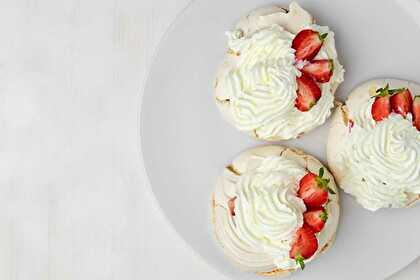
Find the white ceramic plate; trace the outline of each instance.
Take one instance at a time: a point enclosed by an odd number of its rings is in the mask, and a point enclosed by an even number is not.
[[[152,190],[166,215],[177,231],[195,251],[209,263],[233,279],[256,279],[260,277],[242,273],[227,261],[213,239],[209,215],[210,195],[213,190],[215,180],[223,168],[233,157],[246,148],[262,144],[239,132],[222,119],[213,101],[212,84],[215,72],[226,50],[226,39],[224,32],[232,27],[240,16],[259,6],[274,3],[288,6],[289,2],[245,0],[214,1],[202,0],[193,2],[178,18],[169,30],[157,52],[145,90],[141,115],[141,131],[142,151]],[[377,77],[394,77],[420,82],[420,3],[416,0],[359,0],[347,1],[310,0],[298,2],[316,18],[318,23],[330,26],[335,33],[340,59],[347,71],[344,82],[337,93],[338,99],[344,100],[350,90],[360,82]],[[412,261],[420,252],[420,208],[383,210],[375,213],[364,210],[348,195],[342,193],[342,217],[336,241],[331,250],[311,263],[304,272],[294,274],[291,279],[342,279],[383,279]],[[299,139],[282,143],[300,148],[316,156],[325,163],[325,148],[328,123]]]

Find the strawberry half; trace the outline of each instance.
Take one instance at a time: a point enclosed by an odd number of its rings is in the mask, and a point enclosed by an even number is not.
[[[391,112],[390,95],[389,89],[389,85],[387,84],[385,88],[380,88],[375,92],[379,94],[375,96],[375,100],[372,106],[371,111],[372,116],[375,121],[378,122],[388,117]]]
[[[235,216],[235,201],[237,198],[236,196],[228,200],[228,205],[229,211],[231,216]]]
[[[321,35],[319,32],[308,29],[306,29],[299,32],[294,39],[292,43],[292,48],[295,49],[295,55],[296,61],[302,60],[306,60],[310,61],[315,57],[321,48],[324,41],[328,34],[326,33]]]
[[[300,71],[311,77],[316,81],[320,83],[324,83],[329,82],[330,79],[333,73],[334,63],[333,65],[333,60],[327,59],[324,59],[320,60],[314,60],[306,64]]]
[[[411,92],[407,89],[403,89],[393,94],[390,98],[390,102],[392,111],[403,116],[405,118],[407,115],[407,113],[411,113],[413,100],[412,97]]]
[[[313,231],[309,227],[304,225],[303,227],[297,230],[289,255],[290,258],[295,260],[297,264],[299,264],[302,270],[306,267],[304,261],[314,255],[318,248],[318,242],[316,237]]]
[[[326,211],[323,207],[321,207],[306,212],[303,216],[304,216],[304,223],[308,225],[315,233],[320,232],[324,227],[325,223],[328,219],[328,215]]]
[[[317,102],[321,96],[321,90],[313,79],[303,73],[301,76],[296,78],[297,84],[297,97],[295,101],[295,107],[299,110],[304,112],[310,110]]]
[[[413,116],[413,124],[419,132],[420,130],[420,95],[418,95],[414,97],[412,108]]]
[[[307,174],[300,180],[299,185],[298,196],[303,200],[305,204],[308,208],[313,209],[321,206],[327,202],[328,198],[328,193],[335,194],[335,192],[328,187],[329,179],[322,178],[324,173],[324,169],[320,167],[319,175],[310,172]]]

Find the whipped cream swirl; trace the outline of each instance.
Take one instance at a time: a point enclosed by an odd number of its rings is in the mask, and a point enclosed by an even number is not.
[[[354,126],[347,138],[343,139],[345,148],[341,155],[343,163],[341,167],[345,175],[341,182],[341,187],[347,192],[355,196],[358,202],[368,209],[374,211],[380,208],[391,207],[403,207],[407,205],[414,194],[420,194],[420,134],[412,124],[410,113],[406,120],[402,116],[393,113],[386,119],[377,123],[372,119],[370,107],[375,99],[371,99],[357,111],[353,113]]]
[[[252,171],[241,175],[237,183],[237,198],[235,201],[236,216],[235,220],[236,224],[236,233],[241,241],[250,247],[272,256],[273,262],[278,268],[287,269],[296,267],[295,261],[289,258],[289,254],[295,231],[303,225],[303,212],[305,212],[306,208],[302,200],[296,196],[298,180],[306,174],[305,169],[293,161],[277,156],[272,156],[264,159],[261,163],[259,167]]]
[[[344,69],[338,61],[335,48],[334,35],[327,27],[312,25],[307,28],[328,34],[323,46],[315,59],[333,59],[334,67],[333,75],[328,83],[320,84],[322,95],[315,106],[305,113],[295,109],[296,89],[297,91],[296,76],[300,76],[300,72],[295,65],[294,50],[291,46],[295,35],[285,30],[281,26],[273,25],[273,26],[261,29],[248,36],[244,36],[239,29],[228,33],[229,39],[228,43],[231,50],[239,55],[237,65],[226,75],[224,84],[229,95],[233,120],[239,130],[246,131],[253,134],[259,138],[270,140],[295,138],[317,126],[322,125],[329,116],[334,105],[334,97],[332,92],[343,80]]]

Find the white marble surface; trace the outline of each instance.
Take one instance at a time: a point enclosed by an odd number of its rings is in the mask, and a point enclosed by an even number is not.
[[[0,279],[10,280],[81,279],[225,279],[201,260],[184,244],[167,223],[147,188],[147,183],[138,154],[138,107],[141,91],[154,49],[167,27],[189,0],[60,0],[0,1],[0,191]],[[415,279],[420,273],[420,264],[412,266],[396,279]]]

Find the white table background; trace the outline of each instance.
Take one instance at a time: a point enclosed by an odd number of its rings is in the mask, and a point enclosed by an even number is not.
[[[197,257],[176,234],[165,220],[149,191],[138,151],[138,112],[141,93],[154,50],[167,27],[190,0],[0,0],[0,224],[0,279],[8,280],[143,279],[226,279]],[[416,263],[394,279],[419,279],[420,263]]]

